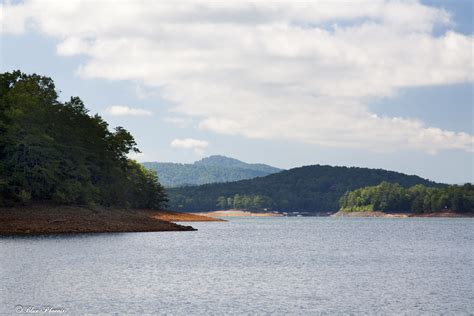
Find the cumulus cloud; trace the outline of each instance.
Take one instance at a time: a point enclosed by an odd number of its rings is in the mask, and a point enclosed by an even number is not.
[[[170,144],[170,146],[174,148],[187,149],[191,149],[197,154],[202,155],[209,144],[207,141],[190,138],[187,138],[183,139],[174,139]]]
[[[106,113],[113,116],[150,116],[153,114],[150,111],[138,108],[134,108],[126,106],[120,105],[112,105],[114,106],[110,106],[105,109],[105,113]]]
[[[370,112],[368,105],[375,98],[395,96],[401,88],[467,82],[473,80],[472,48],[474,37],[449,31],[437,36],[433,31],[435,26],[449,27],[451,23],[449,12],[412,1],[313,1],[304,3],[291,1],[220,1],[180,2],[142,1],[101,2],[81,1],[47,1],[32,0],[17,4],[2,4],[0,17],[4,32],[18,33],[32,28],[58,40],[57,53],[61,55],[86,55],[86,62],[78,68],[82,78],[103,78],[113,80],[135,80],[149,89],[155,89],[174,106],[174,112],[198,119],[199,128],[221,133],[243,135],[250,138],[273,139],[286,139],[327,146],[369,148],[378,152],[410,148],[433,153],[445,149],[472,150],[473,136],[466,133],[457,133],[429,126],[418,120],[405,118],[379,117]]]
[[[173,116],[171,117],[165,117],[163,120],[168,123],[172,124],[178,127],[183,128],[190,126],[191,122],[192,124],[192,119],[188,117],[181,117]]]

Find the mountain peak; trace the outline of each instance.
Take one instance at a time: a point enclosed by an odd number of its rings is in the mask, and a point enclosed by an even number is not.
[[[247,163],[234,158],[227,157],[222,155],[214,155],[207,157],[195,162],[194,165],[203,166],[210,166],[228,168],[237,168],[250,170],[263,171],[269,173],[274,173],[284,170],[275,167],[264,164],[259,164]]]
[[[194,164],[197,165],[219,166],[236,167],[241,167],[247,165],[247,164],[237,159],[228,157],[221,155],[211,155],[211,156],[203,158],[200,160],[195,162]]]
[[[236,159],[220,155],[214,155],[202,159],[192,164],[161,163],[157,162],[144,162],[143,165],[147,168],[157,171],[161,183],[168,187],[224,182],[234,181],[259,177],[282,171],[281,169],[263,164],[248,164]]]

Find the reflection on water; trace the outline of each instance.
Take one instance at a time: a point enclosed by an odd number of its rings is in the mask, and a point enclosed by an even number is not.
[[[0,238],[0,313],[13,314],[17,306],[37,308],[64,308],[67,313],[166,313],[170,314],[275,313],[288,313],[304,314],[317,312],[340,313],[474,313],[474,274],[473,263],[474,219],[412,219],[256,218],[236,218],[226,222],[191,223],[200,231],[188,232],[60,235],[52,236]]]

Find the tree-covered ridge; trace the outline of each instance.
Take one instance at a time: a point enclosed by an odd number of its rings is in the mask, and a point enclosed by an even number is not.
[[[59,102],[53,79],[34,74],[29,75],[16,71],[0,75],[0,206],[23,204],[33,201],[46,201],[63,204],[97,204],[108,206],[159,208],[166,199],[164,191],[158,181],[156,174],[147,170],[136,162],[128,159],[126,155],[131,152],[138,152],[133,136],[121,126],[110,131],[106,122],[98,115],[91,116],[82,101],[77,97],[73,97],[66,103]]]
[[[435,183],[417,176],[411,176],[400,173],[378,169],[338,167],[315,165],[291,169],[263,177],[235,182],[167,189],[170,200],[170,205],[174,210],[193,211],[210,211],[225,208],[256,209],[267,209],[279,211],[301,211],[310,213],[329,212],[336,212],[339,208],[339,200],[345,193],[365,186],[376,185],[384,181],[400,183],[404,187],[409,187],[418,184],[429,186],[440,186]],[[238,195],[237,203],[235,203],[235,196]]]
[[[258,163],[247,163],[234,158],[232,158],[220,155],[211,155],[213,156],[206,157],[200,160],[195,162],[194,165],[205,166],[212,166],[232,168],[238,168],[258,171],[265,172],[269,174],[279,172],[283,170],[275,167],[264,164]]]
[[[281,171],[281,169],[262,164],[249,164],[229,157],[215,155],[203,159],[192,164],[169,163],[151,162],[144,162],[143,164],[146,168],[157,172],[163,185],[167,187],[175,187],[189,185],[198,185],[212,183],[228,182],[265,176],[274,173]]]
[[[346,193],[340,200],[341,211],[376,211],[395,212],[400,211],[404,212],[427,213],[445,210],[460,212],[470,212],[474,211],[474,186],[471,184],[466,184],[462,186],[455,185],[438,188],[427,187],[422,185],[416,185],[409,188],[405,188],[396,183],[381,182],[381,184],[362,188]]]

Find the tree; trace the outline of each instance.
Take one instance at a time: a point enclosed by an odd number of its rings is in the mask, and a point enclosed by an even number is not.
[[[416,185],[409,188],[404,188],[397,184],[383,182],[376,186],[369,186],[345,193],[340,200],[340,206],[342,211],[370,211],[374,210],[383,211],[410,211],[419,213],[446,210],[447,209],[459,212],[466,212],[474,210],[474,188],[470,183],[463,186],[447,186],[439,188],[429,188],[422,185]]]
[[[133,136],[121,126],[110,131],[106,122],[98,115],[90,116],[80,97],[72,97],[68,102],[62,103],[58,101],[54,83],[50,78],[37,75],[29,75],[16,71],[12,73],[4,73],[0,75],[0,129],[2,133],[0,139],[0,206],[37,201],[46,201],[63,204],[98,204],[110,206],[122,206],[158,208],[166,202],[165,191],[157,181],[157,176],[126,157],[131,152],[139,152]]]
[[[279,211],[301,211],[311,213],[337,211],[340,207],[338,201],[346,192],[369,186],[375,186],[384,181],[388,183],[399,183],[401,188],[406,188],[420,183],[428,187],[439,187],[444,186],[415,176],[410,176],[395,172],[377,169],[337,167],[315,165],[296,168],[262,177],[234,182],[208,184],[197,186],[189,186],[167,189],[170,200],[170,208],[174,207],[184,211],[211,210],[218,210],[217,199],[221,196],[232,198],[238,194],[238,200],[227,203],[228,207],[243,209],[242,197],[246,196],[253,200],[246,206],[255,209],[264,208]],[[366,199],[372,199],[371,195],[376,194],[374,209],[380,207],[380,203],[385,202],[384,210],[391,201],[397,201],[399,197],[403,200],[405,204],[396,206],[396,208],[410,208],[406,205],[406,197],[401,196],[407,192],[397,188],[398,192],[383,192],[367,190],[364,195],[358,196],[359,204],[364,205]],[[264,198],[264,203],[256,207],[254,201],[255,195]],[[183,203],[183,197],[190,203]]]
[[[233,198],[233,208],[236,209],[240,209],[242,207],[241,196],[239,194],[235,194]]]
[[[227,206],[227,200],[224,196],[220,196],[217,200],[217,206],[223,209],[225,209]]]

